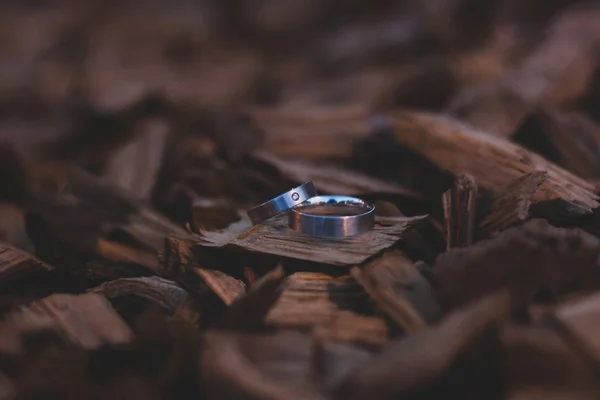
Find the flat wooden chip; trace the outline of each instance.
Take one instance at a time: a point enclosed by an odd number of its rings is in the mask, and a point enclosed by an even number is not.
[[[238,398],[284,400],[288,399],[317,400],[326,399],[319,392],[313,381],[311,348],[313,342],[310,337],[294,332],[281,331],[274,334],[263,335],[216,331],[209,331],[204,339],[205,345],[202,354],[202,371],[206,381],[206,392],[210,398]]]
[[[508,288],[512,295],[512,306],[519,307],[528,304],[542,288],[551,293],[560,293],[575,284],[594,277],[598,269],[598,259],[600,252],[600,241],[595,237],[578,229],[563,229],[552,226],[544,220],[533,220],[523,225],[505,230],[493,239],[482,241],[467,248],[453,249],[442,254],[436,258],[431,276],[431,281],[441,305],[447,310],[467,303],[488,293],[504,288]]]
[[[231,225],[226,230],[213,232],[205,231],[200,232],[201,240],[197,244],[204,247],[222,247],[226,245],[241,248],[248,251],[281,256],[334,265],[345,266],[360,264],[370,257],[391,246],[401,240],[403,233],[415,223],[427,217],[395,218],[391,222],[388,218],[380,224],[377,218],[375,227],[369,232],[359,237],[335,240],[303,235],[291,230],[288,226],[288,217],[285,213],[262,224],[251,227],[249,220],[245,219]]]
[[[457,120],[442,115],[414,112],[403,112],[395,115],[393,122],[395,129],[395,137],[404,145],[421,154],[439,167],[456,175],[467,173],[473,176],[479,187],[496,190],[505,186],[526,174],[538,171],[547,171],[547,178],[533,195],[533,203],[561,199],[568,202],[570,212],[576,215],[585,214],[600,206],[592,185],[534,153],[503,138],[495,137],[471,128]]]
[[[41,261],[21,250],[4,243],[0,243],[0,285],[12,282],[13,280],[41,273],[46,273],[54,270],[55,268]]]
[[[544,171],[536,171],[523,176],[516,180],[497,192],[494,196],[488,213],[481,223],[480,228],[485,234],[490,235],[499,232],[519,223],[526,221],[530,216],[530,208],[534,194],[547,178],[547,173]]]
[[[413,262],[400,251],[394,251],[386,253],[370,262],[361,269],[354,267],[351,271],[354,278],[364,289],[379,308],[406,333],[411,333],[425,328],[428,323],[437,322],[442,316],[442,312],[433,289],[427,280],[416,268]]]
[[[374,317],[358,314],[350,310],[360,308],[360,303],[364,301],[364,294],[361,287],[349,277],[335,278],[321,273],[299,272],[288,277],[287,286],[278,301],[271,309],[266,318],[266,324],[282,328],[294,328],[308,330],[321,339],[341,340],[379,347],[388,341],[388,329],[385,322],[382,318]]]
[[[455,361],[457,357],[484,336],[490,329],[495,328],[508,318],[509,298],[505,293],[495,293],[452,313],[438,325],[407,336],[389,344],[382,353],[363,364],[340,385],[338,398],[351,399],[360,399],[371,398],[384,399],[401,398],[412,391],[426,386],[442,375]]]
[[[104,344],[121,344],[129,342],[133,337],[133,333],[128,326],[112,308],[110,304],[103,296],[93,293],[79,295],[55,294],[41,300],[22,310],[16,311],[6,316],[5,320],[0,325],[0,352],[7,354],[18,354],[22,349],[21,336],[28,333],[50,330],[59,333],[72,343],[85,349],[95,349]]]

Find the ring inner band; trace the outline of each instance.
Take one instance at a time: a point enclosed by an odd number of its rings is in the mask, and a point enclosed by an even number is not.
[[[296,207],[297,210],[305,214],[321,216],[354,216],[362,214],[369,210],[364,205],[347,203],[345,204],[314,204],[300,205]]]

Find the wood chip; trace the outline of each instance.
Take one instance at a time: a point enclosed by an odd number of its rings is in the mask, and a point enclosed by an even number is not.
[[[109,299],[115,299],[124,296],[129,296],[134,295],[159,305],[164,309],[172,312],[181,307],[188,301],[189,297],[188,293],[182,288],[172,281],[155,276],[150,277],[130,278],[123,278],[103,283],[99,286],[90,290],[90,292],[100,294]]]
[[[509,297],[504,293],[487,297],[474,304],[452,313],[438,326],[420,331],[392,343],[379,355],[364,363],[340,385],[338,393],[340,398],[353,399],[373,398],[382,399],[398,398],[426,385],[441,377],[463,352],[476,343],[487,333],[508,318]]]
[[[525,175],[501,189],[494,195],[489,211],[481,223],[479,228],[487,235],[492,235],[502,231],[514,225],[524,222],[530,218],[530,208],[534,195],[538,189],[547,180],[547,172],[543,171],[537,171]]]
[[[105,298],[95,293],[80,295],[55,294],[33,304],[22,310],[10,313],[0,325],[0,338],[2,336],[0,352],[7,354],[17,354],[21,352],[24,344],[20,341],[22,336],[28,333],[50,330],[62,335],[73,344],[86,349],[95,349],[104,344],[123,344],[129,342],[132,338],[132,332],[115,312]]]
[[[448,249],[455,247],[465,247],[471,245],[473,241],[476,214],[477,210],[476,204],[478,192],[477,185],[471,176],[464,174],[457,178],[452,188],[443,195],[443,203],[447,237],[446,241]]]
[[[0,287],[12,282],[16,280],[48,273],[55,269],[51,266],[16,248],[4,243],[0,243]]]
[[[191,267],[191,271],[196,275],[227,305],[231,305],[234,301],[242,296],[246,293],[245,285],[239,280],[221,271],[202,268]]]
[[[50,243],[61,244],[63,252],[93,255],[109,260],[142,266],[158,273],[159,267],[156,254],[163,249],[165,238],[170,234],[190,238],[194,236],[136,199],[130,194],[102,181],[79,169],[63,168],[59,167],[55,170],[44,171],[46,178],[37,177],[30,207],[29,218],[34,217],[38,225],[30,227],[35,231],[35,236],[31,238],[39,249],[46,249],[45,258],[53,259],[56,250],[52,248],[48,249]],[[53,184],[55,189],[47,190]],[[125,238],[117,241],[114,237]],[[44,165],[37,168],[45,169]],[[74,265],[75,269],[82,267]],[[62,262],[66,260],[56,260]]]
[[[357,368],[372,357],[372,353],[362,348],[345,343],[329,341],[316,341],[313,350],[313,374],[316,381],[328,391],[332,391],[338,387],[343,381],[348,376]]]
[[[507,398],[513,399],[557,398],[590,399],[596,397],[598,385],[593,364],[557,332],[546,328],[534,327],[520,327],[509,325],[500,330],[499,336],[502,373],[506,381],[508,393]],[[539,397],[544,393],[549,397]]]
[[[416,198],[420,197],[418,193],[394,183],[378,179],[359,172],[346,169],[331,165],[327,165],[310,162],[297,159],[281,158],[262,151],[258,151],[252,154],[256,158],[276,168],[284,177],[300,184],[308,181],[312,181],[319,192],[331,194],[352,196],[366,194],[389,194]]]
[[[228,246],[241,248],[248,251],[274,255],[342,266],[358,265],[367,259],[401,240],[403,233],[413,224],[425,217],[397,218],[393,223],[383,224],[378,224],[369,232],[359,237],[340,240],[326,239],[302,235],[289,229],[287,215],[282,215],[267,221],[262,224],[251,227],[247,217],[239,222],[231,225],[227,230],[211,232],[205,231],[200,232],[201,240],[197,244],[202,247],[219,247]]]
[[[112,156],[108,166],[104,173],[104,179],[127,191],[137,198],[144,200],[148,199],[156,183],[161,166],[166,144],[169,128],[165,122],[160,120],[148,120],[138,128],[144,131]]]
[[[88,238],[93,234],[100,235],[120,231],[128,234],[141,245],[158,252],[163,249],[166,235],[173,234],[190,238],[194,236],[136,199],[133,195],[99,179],[81,169],[73,168],[57,169],[56,173],[50,171],[44,180],[39,180],[31,212],[39,213],[57,236],[66,242],[81,246],[95,241]],[[45,190],[46,185],[56,185],[57,190]],[[47,169],[46,165],[39,165],[39,169]]]
[[[592,277],[598,268],[597,261],[600,250],[600,240],[578,229],[563,229],[554,227],[542,220],[533,220],[519,227],[510,228],[492,239],[478,243],[468,248],[451,250],[439,256],[434,263],[431,279],[441,305],[447,309],[452,309],[501,288],[508,288],[512,294],[513,306],[518,307],[528,304],[538,292],[542,288],[550,293],[558,293],[573,284]]]
[[[569,171],[585,179],[597,179],[600,175],[600,130],[594,121],[582,114],[575,112],[568,112],[545,109],[541,109],[531,114],[523,123],[513,138],[518,142],[562,166]]]
[[[202,368],[208,399],[231,399],[244,398],[282,400],[287,399],[305,399],[318,400],[327,398],[318,392],[310,380],[310,340],[296,333],[281,333],[273,335],[242,335],[234,333],[210,332],[205,336],[206,345],[202,355]]]
[[[243,282],[219,270],[201,267],[196,256],[193,254],[193,243],[183,238],[178,238],[174,236],[170,236],[166,241],[165,250],[161,255],[162,272],[182,285],[193,295],[197,298],[201,298],[207,289],[213,292],[225,305],[229,306],[238,298],[246,293],[246,288]]]
[[[228,329],[247,329],[262,325],[265,318],[269,311],[281,296],[286,278],[282,265],[280,265],[273,270],[269,272],[262,277],[249,289],[247,294],[239,297],[232,302],[219,322],[217,327]]]
[[[370,128],[367,118],[369,113],[361,106],[343,106],[339,107],[319,108],[314,109],[294,108],[254,109],[251,113],[253,119],[259,128],[264,131],[264,150],[279,157],[295,157],[303,159],[336,158],[346,158],[352,153],[354,145],[368,136]]]
[[[600,294],[592,294],[582,299],[568,303],[559,307],[554,314],[557,318],[577,342],[584,352],[594,359],[596,363],[600,363],[600,341],[597,334],[597,330],[600,323]]]
[[[489,133],[504,137],[511,136],[532,107],[539,104],[550,105],[563,104],[576,98],[584,92],[598,64],[594,51],[600,43],[600,30],[596,21],[600,16],[600,7],[594,4],[584,5],[576,5],[558,17],[549,30],[544,42],[524,60],[520,66],[508,72],[497,81],[474,87],[467,87],[460,92],[449,107],[449,111],[472,126]]]
[[[350,310],[359,308],[364,299],[361,288],[348,277],[336,278],[319,273],[299,272],[288,277],[287,286],[279,300],[270,311],[266,319],[266,324],[282,328],[293,328],[306,330],[320,339],[346,341],[368,346],[379,347],[387,341],[388,335],[388,329],[383,319],[359,314]]]
[[[412,261],[399,251],[394,251],[385,254],[371,262],[361,269],[354,267],[351,271],[354,278],[364,289],[379,308],[406,333],[411,333],[425,328],[428,322],[435,322],[441,318],[441,311],[434,293],[427,280],[415,268]]]
[[[441,168],[457,175],[463,173],[471,174],[480,188],[497,190],[526,174],[537,171],[547,171],[547,179],[536,192],[533,198],[534,203],[559,199],[568,203],[570,213],[577,215],[585,214],[599,206],[598,197],[593,191],[592,185],[533,153],[504,139],[491,136],[479,131],[471,129],[457,121],[440,115],[410,112],[404,112],[396,115],[394,119],[395,136],[400,143],[423,155]]]

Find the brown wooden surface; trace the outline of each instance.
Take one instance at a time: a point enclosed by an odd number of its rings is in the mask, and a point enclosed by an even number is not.
[[[465,400],[600,399],[598,379],[600,310],[600,5],[593,0],[487,0],[321,1],[315,0],[195,1],[71,1],[7,1],[0,3],[0,400],[61,399],[302,399],[331,400],[352,399],[411,400],[457,398]],[[360,237],[334,240],[298,234],[288,227],[286,213],[252,227],[246,211],[310,179],[321,194],[356,196],[375,204],[375,227]]]

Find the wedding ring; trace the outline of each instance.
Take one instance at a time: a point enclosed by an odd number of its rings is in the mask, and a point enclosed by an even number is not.
[[[270,200],[247,211],[248,216],[254,225],[258,224],[279,214],[317,195],[316,189],[311,181],[308,181],[297,187]]]
[[[347,196],[315,196],[289,210],[289,225],[291,229],[304,234],[321,237],[340,238],[357,236],[369,231],[374,226],[374,205],[361,199]]]

